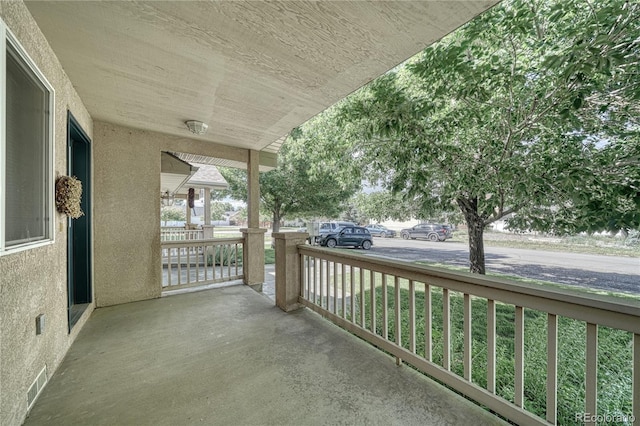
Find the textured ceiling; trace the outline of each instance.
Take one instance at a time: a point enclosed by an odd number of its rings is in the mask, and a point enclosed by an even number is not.
[[[59,1],[26,2],[92,116],[97,120],[179,136],[196,138],[236,147],[276,152],[288,132],[367,82],[390,69],[494,4],[497,0],[480,1],[230,1],[226,2],[206,1],[129,2]],[[191,135],[183,124],[192,118],[209,124],[209,131],[203,136]]]

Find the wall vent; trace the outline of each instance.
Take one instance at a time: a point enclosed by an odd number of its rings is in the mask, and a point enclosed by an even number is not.
[[[46,365],[45,366],[38,375],[33,383],[30,387],[28,391],[27,397],[28,403],[28,410],[30,410],[43,389],[48,381]]]

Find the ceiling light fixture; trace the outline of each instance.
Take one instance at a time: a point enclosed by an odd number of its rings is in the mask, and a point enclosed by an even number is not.
[[[200,121],[192,120],[190,120],[185,122],[186,125],[189,130],[193,133],[197,135],[201,135],[205,133],[208,129],[208,125]]]

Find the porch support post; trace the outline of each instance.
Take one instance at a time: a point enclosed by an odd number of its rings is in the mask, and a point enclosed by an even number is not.
[[[302,289],[301,276],[301,264],[297,246],[305,243],[308,237],[308,233],[290,232],[279,232],[272,234],[275,244],[276,265],[275,270],[276,305],[285,312],[293,311],[303,306],[297,301]]]
[[[202,226],[203,232],[203,239],[210,239],[214,238],[214,225],[204,225]]]
[[[252,228],[244,228],[239,230],[241,231],[244,239],[243,260],[244,283],[250,286],[256,291],[261,292],[265,276],[264,234],[266,233],[266,229]]]
[[[187,199],[186,206],[186,219],[185,228],[188,229],[192,229],[190,228],[191,224],[191,210],[192,210],[189,206],[188,200]]]
[[[249,150],[249,157],[247,167],[248,198],[247,201],[247,210],[248,222],[247,227],[250,229],[255,228],[259,228],[259,205],[260,199],[259,176],[259,152],[254,150]]]
[[[261,292],[265,277],[264,266],[265,253],[264,252],[264,236],[266,229],[259,229],[259,203],[260,199],[259,180],[259,152],[254,150],[248,150],[247,175],[248,192],[247,203],[247,228],[241,229],[245,242],[243,253],[243,261],[244,283],[250,286],[255,290]]]
[[[204,198],[203,202],[204,210],[204,224],[207,225],[211,225],[211,189],[209,188],[204,188]]]

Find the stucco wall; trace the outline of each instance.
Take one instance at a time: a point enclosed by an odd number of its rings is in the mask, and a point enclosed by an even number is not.
[[[94,125],[94,231],[95,303],[100,307],[159,297],[161,293],[160,210],[161,151],[183,152],[227,159],[247,163],[248,151],[194,139],[170,136],[96,121]]]
[[[28,388],[45,365],[50,376],[59,364],[93,308],[88,309],[69,335],[68,331],[67,310],[67,259],[66,216],[55,213],[55,243],[50,245],[0,257],[0,425],[7,426],[21,424],[26,414]],[[66,148],[67,110],[71,111],[90,137],[92,133],[92,120],[47,42],[22,2],[0,2],[0,16],[55,89],[55,154],[54,169],[56,175],[67,174]],[[44,313],[46,322],[44,333],[37,336],[35,332],[35,317]]]

